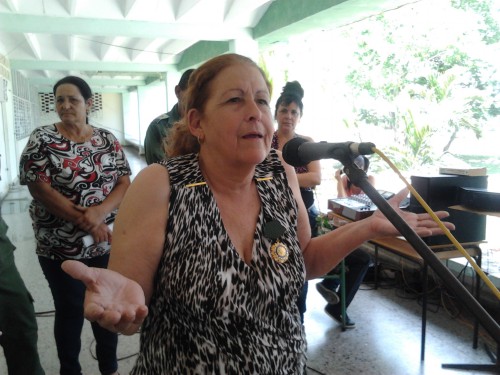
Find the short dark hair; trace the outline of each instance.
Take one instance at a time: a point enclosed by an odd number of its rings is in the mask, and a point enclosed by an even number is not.
[[[86,81],[79,77],[75,76],[67,76],[57,81],[53,88],[53,92],[54,96],[56,95],[56,91],[59,86],[63,84],[71,84],[76,86],[85,100],[92,98],[92,91],[90,87]]]
[[[299,107],[300,111],[300,116],[304,115],[303,114],[303,104],[302,99],[304,95],[304,91],[302,87],[298,81],[292,81],[286,83],[279,98],[277,99],[275,109],[275,117],[277,116],[279,105],[287,106],[292,103],[294,103]]]
[[[187,69],[182,75],[178,84],[179,88],[183,91],[187,89],[188,85],[189,79],[194,69]]]

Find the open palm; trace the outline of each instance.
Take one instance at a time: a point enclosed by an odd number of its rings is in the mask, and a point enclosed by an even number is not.
[[[69,260],[62,263],[62,269],[67,273],[74,278],[82,281],[87,286],[84,305],[84,315],[88,320],[97,322],[103,327],[111,331],[131,335],[137,332],[144,319],[148,313],[148,309],[145,303],[145,298],[144,293],[140,285],[136,282],[112,270],[97,268],[91,268],[80,262]]]

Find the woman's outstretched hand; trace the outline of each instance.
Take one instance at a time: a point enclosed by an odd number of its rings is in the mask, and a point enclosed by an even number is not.
[[[67,273],[74,278],[82,281],[86,287],[86,292],[84,306],[84,314],[87,319],[91,321],[95,321],[105,328],[113,332],[119,332],[127,335],[131,335],[137,332],[148,313],[148,309],[145,303],[145,298],[144,293],[140,285],[136,282],[112,270],[97,268],[91,268],[78,261],[69,260],[62,263],[62,269]]]
[[[408,189],[404,188],[388,201],[389,203],[404,220],[419,236],[424,237],[431,236],[439,234],[443,234],[443,230],[438,225],[431,217],[429,214],[425,213],[418,214],[402,210],[398,207],[401,202],[408,194]],[[399,235],[399,233],[389,220],[380,212],[377,210],[370,218],[373,230],[381,236],[390,236]],[[434,213],[439,219],[443,219],[449,216],[448,211],[438,211]],[[454,224],[449,222],[443,221],[443,223],[448,230],[454,230],[455,228]]]

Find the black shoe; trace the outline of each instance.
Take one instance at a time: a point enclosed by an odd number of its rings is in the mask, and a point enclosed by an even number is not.
[[[331,305],[335,305],[339,303],[340,299],[337,293],[334,291],[328,288],[320,282],[319,281],[316,285],[316,289],[327,302],[327,303]]]
[[[325,309],[326,314],[342,325],[342,318],[341,314],[336,311],[336,306],[329,304],[327,304],[325,308]],[[345,327],[346,329],[350,329],[355,328],[355,322],[351,320],[347,314],[346,312]]]

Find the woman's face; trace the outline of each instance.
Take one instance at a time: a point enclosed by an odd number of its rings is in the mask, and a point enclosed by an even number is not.
[[[228,67],[222,70],[211,82],[209,88],[209,97],[204,106],[203,114],[193,109],[188,112],[188,119],[192,133],[201,140],[201,153],[206,152],[213,156],[218,156],[225,162],[256,164],[262,162],[269,152],[271,144],[273,129],[272,113],[270,106],[270,94],[265,81],[258,69],[248,64],[242,64]]]
[[[277,111],[276,118],[278,125],[278,129],[282,132],[291,133],[295,133],[295,129],[301,117],[301,112],[299,106],[294,102],[292,102],[288,105],[280,104]]]
[[[91,99],[85,101],[78,88],[78,87],[72,84],[62,84],[57,87],[55,96],[57,113],[63,123],[72,124],[86,124],[87,111],[91,105]]]

